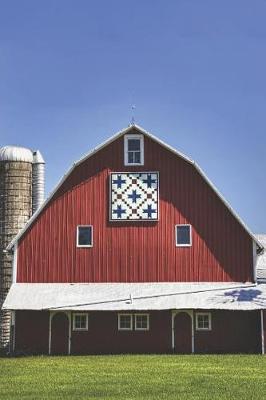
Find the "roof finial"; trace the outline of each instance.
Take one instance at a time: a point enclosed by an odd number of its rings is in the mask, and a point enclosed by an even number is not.
[[[131,107],[132,114],[131,121],[131,125],[135,125],[135,118],[134,111],[136,108],[136,107],[133,103]]]

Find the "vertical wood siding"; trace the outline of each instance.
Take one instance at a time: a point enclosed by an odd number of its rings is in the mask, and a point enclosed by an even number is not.
[[[146,353],[171,353],[171,311],[150,311],[150,331],[118,331],[117,326],[118,312],[89,312],[89,318],[88,331],[72,331],[71,338],[71,354]],[[195,331],[195,353],[261,353],[260,317],[259,311],[243,312],[237,312],[217,310],[210,311],[212,316],[212,331]],[[35,353],[48,354],[49,332],[49,312],[27,311],[16,311],[16,339],[15,348],[16,352],[30,354]],[[68,335],[68,328],[63,320],[61,328],[67,330],[66,335]],[[176,348],[181,349],[176,342]],[[180,336],[176,334],[176,339]]]
[[[252,241],[250,237],[192,165],[167,150],[149,138],[145,137],[145,165],[140,167],[123,166],[123,137],[121,137],[76,167],[19,243],[17,281],[22,282],[137,282],[154,281],[252,281]],[[120,171],[159,171],[160,181],[160,220],[156,222],[109,222],[109,173]],[[192,247],[183,248],[175,246],[175,238],[174,225],[181,223],[192,224]],[[76,226],[85,224],[93,225],[94,243],[93,248],[76,248]]]
[[[89,326],[88,331],[72,331],[71,350],[71,354],[78,354],[125,353],[167,353],[171,352],[171,311],[153,311],[149,313],[150,315],[150,327],[149,331],[118,331],[118,313],[114,312],[93,312],[89,313]]]
[[[19,354],[48,354],[49,348],[49,312],[45,311],[41,312],[37,311],[16,311],[15,338],[15,352]]]
[[[184,354],[188,354],[192,353],[192,322],[191,317],[188,313],[184,311],[185,312],[180,312],[175,316],[174,321],[174,344],[175,342],[174,351],[175,353]]]
[[[212,330],[208,331],[199,331],[195,330],[195,353],[261,353],[260,315],[260,311],[224,311],[211,311],[212,321]],[[196,328],[196,320],[194,325]]]

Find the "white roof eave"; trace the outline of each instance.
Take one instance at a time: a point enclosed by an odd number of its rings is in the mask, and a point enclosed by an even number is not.
[[[264,249],[263,246],[247,226],[229,204],[217,189],[198,165],[191,159],[182,153],[178,151],[155,136],[138,125],[134,124],[127,127],[116,133],[107,140],[86,154],[81,158],[75,162],[73,164],[67,172],[60,180],[53,190],[49,195],[42,205],[32,216],[25,225],[23,229],[18,232],[18,233],[9,244],[6,250],[10,251],[13,247],[27,230],[49,202],[60,187],[65,181],[74,169],[83,162],[108,145],[121,136],[125,134],[133,128],[134,128],[143,134],[152,139],[161,145],[165,148],[186,161],[195,167],[198,172],[213,190],[222,201],[231,213],[238,221],[246,231],[251,237],[256,244],[261,253]]]
[[[143,310],[199,309],[253,310],[266,309],[266,284],[216,283],[203,282],[195,283],[179,283],[167,282],[157,283],[151,282],[149,283],[36,283],[16,283],[12,285],[3,305],[3,310],[61,310],[98,311]]]

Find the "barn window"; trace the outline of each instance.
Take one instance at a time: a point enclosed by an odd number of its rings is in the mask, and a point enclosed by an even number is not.
[[[118,317],[118,330],[132,330],[133,328],[133,316],[130,314],[119,314]]]
[[[178,224],[180,225],[176,225],[176,246],[182,247],[191,246],[192,244],[192,238],[191,225],[187,224]]]
[[[73,316],[73,330],[77,331],[81,331],[88,330],[88,314],[84,313],[74,313]]]
[[[196,330],[211,330],[211,314],[209,313],[197,313],[196,316]]]
[[[135,314],[135,330],[149,330],[149,314]]]
[[[77,228],[77,247],[92,247],[93,245],[93,230],[91,225],[79,225]]]
[[[143,135],[125,135],[124,138],[124,161],[125,165],[143,165],[144,163],[144,140]]]

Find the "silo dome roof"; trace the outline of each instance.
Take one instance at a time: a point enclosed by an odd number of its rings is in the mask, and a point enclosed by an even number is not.
[[[42,155],[39,150],[35,150],[37,151],[33,151],[33,163],[38,164],[45,164],[45,162]]]
[[[31,150],[27,148],[16,146],[5,146],[1,148],[0,149],[0,161],[17,161],[28,162],[32,163],[33,161],[33,155]]]

